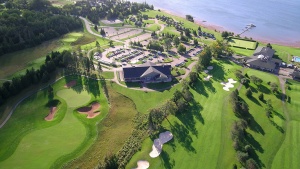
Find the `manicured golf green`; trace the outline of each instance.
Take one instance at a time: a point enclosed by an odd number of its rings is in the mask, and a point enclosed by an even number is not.
[[[300,93],[300,83],[290,80],[289,79],[288,83],[291,89],[286,91],[287,96],[291,98],[289,99],[288,99],[286,104],[288,111],[290,115],[290,120],[287,125],[287,130],[285,138],[280,148],[276,154],[276,155],[272,164],[272,168],[278,169],[287,168],[292,169],[296,169],[300,168],[300,160],[299,162],[300,155],[299,150],[300,152],[300,146],[299,142],[300,138],[300,97],[299,99]]]
[[[0,163],[0,168],[29,168],[50,168],[57,158],[63,155],[69,154],[77,148],[83,141],[86,135],[86,131],[84,125],[77,119],[74,116],[71,109],[69,109],[66,114],[63,120],[59,124],[52,127],[34,131],[24,137],[19,144],[13,155],[4,161]]]
[[[52,99],[59,99],[58,111],[52,121],[45,121],[44,118],[48,115],[49,111],[48,103],[49,99],[47,90],[43,90],[23,101],[17,108],[3,128],[0,129],[0,135],[1,139],[0,146],[0,168],[29,168],[59,168],[68,161],[77,157],[85,151],[93,142],[97,135],[96,130],[96,124],[104,118],[108,112],[108,103],[105,97],[102,93],[100,82],[93,80],[89,80],[79,76],[68,76],[67,79],[64,78],[53,84],[54,92],[59,94]],[[87,119],[85,116],[78,113],[74,113],[74,109],[78,107],[88,105],[92,101],[98,101],[101,105],[100,110],[101,114],[93,119]],[[68,89],[64,88],[65,83],[76,79],[78,87]],[[86,84],[80,88],[79,84]]]
[[[66,38],[62,39],[63,42],[72,43],[70,42],[74,42],[78,39],[74,38],[68,37],[70,38]]]
[[[84,90],[80,92],[77,92],[75,88],[75,90],[71,88],[69,89],[58,90],[57,95],[62,98],[66,101],[69,107],[78,107],[78,106],[87,104],[90,101],[91,97],[87,92],[87,91]]]
[[[72,33],[67,34],[70,36],[77,37],[82,37],[84,35],[82,33],[74,32]]]
[[[238,47],[243,48],[250,49],[254,50],[256,48],[257,44],[257,42],[256,42],[245,40],[233,38],[231,38],[229,42],[229,46],[230,45],[234,47]]]

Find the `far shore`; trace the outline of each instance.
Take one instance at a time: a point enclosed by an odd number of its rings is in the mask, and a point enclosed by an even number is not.
[[[262,38],[256,37],[252,37],[253,39],[262,43],[268,44],[267,43],[280,45],[287,46],[291,47],[300,48],[300,41],[287,42],[285,41],[273,40]],[[203,20],[197,19],[194,18],[195,23],[201,26],[202,27],[212,30],[217,30],[215,31],[222,33],[220,32],[227,31],[234,32],[235,34],[238,33],[233,31],[227,30],[221,26],[220,25],[212,24],[206,21],[204,22]],[[185,18],[185,14],[181,14],[161,8],[155,8],[155,10],[157,10],[159,9],[163,12],[173,15],[178,16],[184,18]]]

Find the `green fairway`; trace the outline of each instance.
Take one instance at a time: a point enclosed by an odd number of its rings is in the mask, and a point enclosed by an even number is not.
[[[0,168],[27,168],[29,169],[37,167],[40,168],[49,168],[55,161],[59,157],[70,153],[76,149],[83,141],[85,137],[86,133],[85,128],[81,122],[76,119],[72,113],[72,110],[68,110],[64,118],[61,123],[52,127],[39,130],[32,132],[24,137],[13,154],[13,155],[4,161],[0,163]]]
[[[45,121],[44,119],[49,113],[48,95],[47,90],[43,90],[23,101],[17,108],[9,120],[0,131],[1,142],[0,143],[0,168],[60,168],[66,162],[82,154],[94,141],[97,136],[97,131],[96,124],[104,118],[108,112],[108,104],[106,99],[102,92],[100,82],[94,80],[90,80],[79,76],[69,76],[60,80],[53,85],[54,93],[58,92],[53,99],[59,99],[58,111],[52,121]],[[101,105],[100,110],[101,114],[93,119],[87,119],[85,115],[73,112],[75,108],[88,105],[92,101],[98,101]],[[77,80],[78,86],[66,90],[63,85],[72,80]]]
[[[236,69],[240,69],[240,67],[229,62],[216,62],[213,64],[214,69],[211,73],[214,77],[208,82],[197,81],[196,87],[192,89],[195,101],[187,111],[182,113],[182,115],[168,117],[168,121],[164,121],[163,125],[166,130],[170,130],[174,134],[174,139],[168,143],[163,147],[163,151],[160,157],[152,159],[149,155],[153,141],[156,137],[146,139],[143,143],[141,151],[134,155],[134,156],[126,168],[132,168],[136,166],[136,162],[142,159],[150,162],[150,168],[223,168],[230,168],[234,162],[234,151],[231,146],[230,134],[226,134],[231,123],[236,117],[228,111],[227,107],[223,107],[224,102],[226,102],[229,92],[223,90],[220,82],[234,77],[233,73]],[[226,159],[229,163],[225,165],[222,159]],[[201,78],[207,75],[202,74]],[[238,87],[238,83],[233,86]]]
[[[87,104],[90,100],[91,98],[87,91],[81,91],[80,93],[76,91],[76,86],[75,89],[64,89],[57,92],[57,95],[62,98],[66,101],[69,107],[77,107],[81,105]]]
[[[252,56],[254,52],[254,50],[240,48],[234,47],[230,47],[230,49],[232,49],[236,54],[244,56]]]
[[[286,93],[289,98],[287,100],[286,104],[287,108],[290,118],[290,120],[287,125],[287,132],[284,140],[281,146],[276,155],[272,164],[272,168],[278,169],[287,168],[292,169],[296,169],[300,168],[300,161],[298,160],[300,157],[300,147],[299,143],[300,137],[300,97],[299,99],[300,93],[300,83],[290,80],[288,80],[288,85],[290,86],[290,90],[286,90]]]
[[[256,49],[257,43],[257,42],[250,41],[241,39],[231,38],[230,39],[228,44],[231,45],[229,46],[244,48],[248,49],[252,49],[252,50]]]
[[[82,33],[74,32],[73,33],[69,33],[69,36],[78,37],[82,37],[84,35]]]

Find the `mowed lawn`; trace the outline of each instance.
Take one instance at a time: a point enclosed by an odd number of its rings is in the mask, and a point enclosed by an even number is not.
[[[228,44],[232,46],[237,47],[243,48],[250,49],[254,50],[256,48],[257,44],[257,42],[249,41],[240,39],[232,38],[231,38]]]
[[[0,168],[59,168],[64,163],[80,155],[93,143],[96,136],[96,124],[106,116],[108,111],[108,104],[106,99],[101,90],[99,82],[90,80],[80,77],[70,77],[62,79],[53,85],[54,92],[59,93],[59,97],[55,95],[53,99],[60,99],[59,109],[53,120],[48,122],[43,119],[49,112],[49,107],[46,106],[49,100],[47,90],[41,91],[25,100],[16,110],[13,114],[10,119],[4,127],[0,129],[0,136],[2,141],[0,143]],[[80,114],[74,110],[80,107],[88,105],[91,101],[96,101],[100,102],[100,115],[93,119],[87,119],[86,115]],[[77,80],[78,85],[74,88],[67,89],[63,87],[69,80]]]
[[[300,87],[300,83],[290,80],[288,80],[288,85],[290,86],[290,90],[288,89],[287,88],[286,93],[289,98],[286,103],[287,108],[290,118],[290,120],[287,125],[287,131],[285,135],[285,138],[279,150],[276,155],[272,164],[272,168],[277,169],[281,169],[285,168],[292,169],[299,169],[300,167],[300,160],[299,162],[300,154],[300,144],[299,146],[300,138]]]
[[[191,107],[180,115],[174,116],[169,116],[168,119],[163,122],[163,127],[173,133],[174,139],[163,146],[163,150],[160,156],[154,159],[149,156],[153,142],[156,137],[146,139],[143,143],[142,150],[135,154],[126,168],[131,168],[136,167],[136,162],[139,160],[146,160],[150,162],[150,168],[180,168],[184,169],[189,168],[230,168],[235,162],[235,156],[229,132],[232,123],[236,118],[228,107],[227,105],[230,92],[224,91],[220,82],[225,81],[229,78],[235,78],[234,75],[235,70],[242,68],[228,61],[219,61],[213,63],[214,68],[211,72],[213,78],[208,82],[200,80],[197,83],[191,90],[194,96],[195,102],[191,103]],[[201,74],[201,78],[208,76],[205,74]],[[235,88],[238,87],[239,83],[235,83]]]
[[[249,111],[251,115],[250,118],[253,119],[250,124],[250,127],[248,127],[247,132],[249,133],[249,137],[246,138],[249,143],[255,150],[257,156],[253,159],[263,168],[271,168],[273,162],[282,163],[283,160],[275,159],[274,158],[281,145],[284,138],[284,132],[289,132],[285,128],[286,117],[284,116],[283,105],[281,101],[281,91],[277,94],[273,94],[270,89],[270,85],[266,84],[269,82],[273,82],[277,84],[280,88],[278,77],[272,74],[252,69],[248,69],[244,72],[247,73],[249,77],[254,75],[262,79],[263,83],[259,87],[252,83],[250,83],[250,87],[253,94],[252,98],[247,98],[245,95],[247,89],[243,86],[240,91],[240,95],[243,100],[247,103],[249,107]],[[265,111],[266,105],[266,101],[270,98],[274,111],[272,116],[269,120]],[[260,93],[264,94],[264,101],[260,101],[258,97]]]

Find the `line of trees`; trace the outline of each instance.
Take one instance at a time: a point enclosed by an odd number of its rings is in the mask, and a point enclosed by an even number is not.
[[[78,1],[74,4],[70,4],[66,5],[63,6],[62,10],[65,14],[78,15],[86,17],[95,24],[98,24],[99,19],[105,18],[110,19],[117,19],[115,18],[123,19],[130,15],[135,14],[137,14],[140,10],[144,11],[146,9],[154,9],[153,5],[149,5],[146,3],[139,3],[127,1],[107,0],[102,0],[100,5],[94,0],[90,0],[92,1]]]
[[[42,5],[47,3],[49,1],[39,0],[34,0],[28,7],[24,6],[16,5],[10,9],[4,10],[0,16],[0,56],[7,53],[38,45],[45,41],[55,38],[74,30],[82,27],[82,24],[79,18],[68,16],[59,15],[59,11],[52,10],[52,5]],[[37,8],[41,6],[41,9]]]
[[[32,68],[33,69],[27,69],[25,74],[13,78],[12,81],[7,81],[3,83],[3,84],[0,88],[0,105],[1,105],[9,98],[18,94],[25,89],[31,86],[31,85],[35,85],[41,82],[44,83],[48,82],[50,79],[50,74],[56,70],[56,68],[65,67],[68,61],[67,57],[68,57],[72,54],[68,51],[63,51],[62,53],[58,52],[52,52],[50,56],[49,54],[46,58],[44,64],[40,66],[40,68],[36,70]]]

